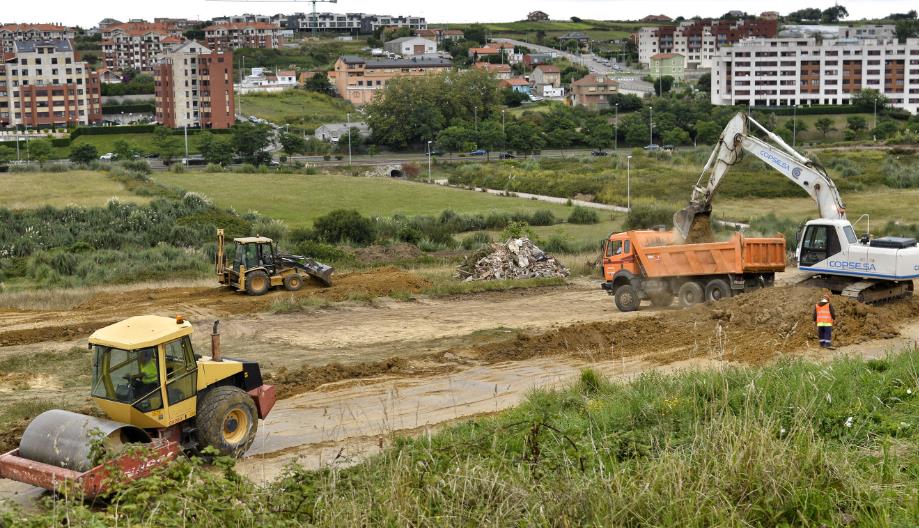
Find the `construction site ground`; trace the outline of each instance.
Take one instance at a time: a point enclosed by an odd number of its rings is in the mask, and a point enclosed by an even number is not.
[[[152,313],[169,316],[181,314],[194,323],[196,352],[208,354],[211,322],[220,318],[224,355],[257,360],[282,399],[260,427],[254,446],[237,467],[256,482],[273,479],[292,461],[311,468],[354,463],[388,445],[396,434],[424,434],[456,420],[499,411],[519,403],[532,390],[568,383],[582,368],[591,367],[613,378],[626,379],[653,369],[718,368],[731,364],[761,364],[785,356],[803,356],[821,360],[843,353],[876,357],[919,341],[919,298],[878,306],[864,306],[841,298],[833,300],[841,323],[836,328],[837,351],[819,349],[809,315],[819,291],[792,286],[801,276],[791,272],[779,277],[777,287],[690,309],[642,307],[638,312],[620,313],[596,280],[577,278],[562,286],[433,298],[418,295],[427,281],[408,271],[388,268],[338,277],[333,288],[310,287],[294,294],[278,291],[258,298],[198,283],[157,288],[125,287],[103,290],[64,310],[0,309],[0,362],[49,354],[69,359],[70,368],[37,372],[26,369],[0,373],[0,414],[39,398],[73,410],[88,407],[89,353],[79,354],[92,330],[129,316]],[[271,304],[292,295],[334,301],[330,306],[293,313],[271,313]],[[40,493],[31,487],[0,479],[0,500],[21,502]],[[0,450],[16,447],[23,423],[10,425],[0,436]],[[415,292],[413,300],[395,300],[387,296]],[[61,379],[85,367],[86,377]],[[371,303],[353,300],[380,296]]]

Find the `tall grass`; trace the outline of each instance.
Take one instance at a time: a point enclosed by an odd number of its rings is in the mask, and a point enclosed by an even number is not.
[[[569,390],[533,392],[522,406],[493,417],[474,419],[433,434],[397,439],[391,448],[355,467],[311,472],[292,465],[279,480],[259,488],[232,471],[200,471],[197,461],[176,463],[149,479],[121,487],[109,501],[95,510],[68,497],[53,499],[50,513],[0,516],[9,526],[68,525],[154,525],[197,525],[446,526],[911,526],[919,516],[919,432],[916,419],[919,414],[919,351],[909,350],[880,360],[840,359],[825,365],[796,360],[764,368],[738,368],[673,375],[647,374],[626,385],[611,383],[588,369]]]

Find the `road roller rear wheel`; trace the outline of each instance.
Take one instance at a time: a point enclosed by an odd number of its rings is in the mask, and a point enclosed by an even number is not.
[[[225,455],[237,457],[245,453],[253,442],[257,429],[257,410],[252,398],[241,389],[229,386],[221,386],[209,390],[199,402],[197,411],[196,424],[198,439],[201,446],[212,446]]]

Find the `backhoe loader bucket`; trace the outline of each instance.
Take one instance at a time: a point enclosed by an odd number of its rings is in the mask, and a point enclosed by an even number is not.
[[[316,261],[312,259],[297,255],[282,255],[278,257],[285,264],[300,270],[320,281],[323,285],[328,287],[332,285],[332,275],[334,272],[334,268]]]
[[[709,240],[712,236],[710,223],[711,207],[702,206],[691,202],[687,207],[675,213],[673,217],[674,226],[680,235],[683,241],[687,243],[704,242]]]

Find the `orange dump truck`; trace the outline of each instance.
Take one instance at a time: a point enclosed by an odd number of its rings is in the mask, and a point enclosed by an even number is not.
[[[718,300],[739,293],[773,285],[775,273],[785,270],[786,247],[784,238],[747,238],[738,233],[727,241],[706,243],[675,244],[673,231],[636,230],[612,234],[604,243],[602,262],[605,282],[602,287],[614,298],[619,311],[633,311],[638,309],[643,299],[649,299],[654,306],[662,307],[669,306],[676,295],[684,307],[710,300]]]

